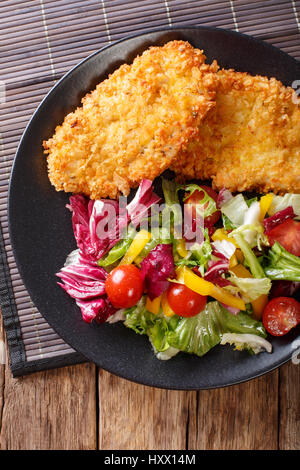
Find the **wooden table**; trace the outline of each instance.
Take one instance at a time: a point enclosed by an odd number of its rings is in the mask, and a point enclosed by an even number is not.
[[[100,370],[93,364],[86,364],[37,373],[16,379],[12,377],[6,360],[6,365],[0,365],[0,449],[121,449],[125,450],[152,449],[172,450],[201,449],[300,449],[300,365],[289,363],[264,376],[240,385],[209,391],[189,392],[160,390],[135,384]],[[5,337],[0,326],[0,339]]]

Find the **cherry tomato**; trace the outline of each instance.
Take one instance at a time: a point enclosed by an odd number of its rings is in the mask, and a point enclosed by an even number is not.
[[[173,311],[178,315],[184,317],[191,317],[196,315],[202,311],[206,304],[207,300],[207,296],[202,296],[198,294],[182,284],[176,283],[172,283],[167,292],[167,299],[170,306]]]
[[[274,336],[280,336],[284,335],[290,331],[293,327],[297,326],[300,322],[300,303],[293,298],[289,297],[278,297],[271,300],[267,305],[264,310],[263,315],[263,322],[264,326],[269,333]]]
[[[199,204],[204,197],[204,193],[205,192],[196,190],[192,194],[185,202],[186,204],[190,204],[193,208],[196,204]],[[215,224],[219,219],[221,215],[221,213],[218,209],[217,211],[210,215],[205,218],[205,225],[211,226]],[[217,194],[211,187],[203,185],[199,188],[203,188],[210,197],[215,201],[217,201],[218,194],[217,196]],[[207,202],[204,206],[205,209],[205,207],[208,203]]]
[[[272,245],[277,241],[289,252],[297,256],[300,256],[300,222],[295,221],[290,218],[281,224],[275,227],[268,233],[268,237],[271,245]]]
[[[122,265],[113,269],[109,274],[105,282],[105,290],[113,306],[117,308],[128,308],[134,306],[140,299],[143,293],[144,287],[144,283],[141,277],[141,274],[139,269],[133,265]]]

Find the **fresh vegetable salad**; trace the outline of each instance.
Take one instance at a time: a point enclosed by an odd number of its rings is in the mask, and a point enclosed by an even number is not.
[[[246,350],[253,354],[273,351],[266,335],[283,336],[300,323],[300,303],[293,297],[300,284],[300,194],[275,195],[271,193],[252,198],[242,194],[234,195],[224,188],[218,193],[208,186],[193,184],[181,185],[172,180],[161,178],[162,198],[155,194],[151,180],[143,180],[131,202],[122,197],[117,201],[105,199],[93,201],[81,195],[72,195],[67,206],[71,212],[74,234],[78,248],[69,255],[64,266],[57,275],[61,281],[59,285],[76,301],[85,322],[121,322],[137,334],[148,336],[157,359],[167,360],[181,351],[201,356],[217,345],[231,344],[236,350]]]

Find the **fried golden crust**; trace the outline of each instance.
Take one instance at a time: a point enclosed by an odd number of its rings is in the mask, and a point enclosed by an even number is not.
[[[300,192],[300,108],[293,89],[284,87],[280,82],[273,78],[269,79],[259,76],[254,77],[246,73],[242,73],[231,70],[220,70],[217,74],[219,81],[216,97],[216,107],[209,113],[200,126],[198,137],[178,159],[172,167],[181,178],[189,179],[193,178],[204,179],[212,178],[214,188],[219,189],[225,187],[232,191],[256,190],[262,192],[273,191],[277,193],[290,192]]]
[[[181,149],[186,147],[198,131],[200,122],[214,105],[215,90],[217,81],[215,75],[216,65],[204,65],[205,57],[201,51],[182,41],[172,41],[161,47],[152,47],[135,59],[132,65],[123,65],[81,100],[83,105],[65,117],[64,123],[56,128],[54,136],[42,144],[48,156],[48,168],[50,181],[56,189],[76,193],[81,192],[95,199],[106,197],[116,198],[121,193],[126,194],[144,178],[153,179],[171,165]]]

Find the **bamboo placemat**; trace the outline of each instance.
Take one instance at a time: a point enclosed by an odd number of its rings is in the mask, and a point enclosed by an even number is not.
[[[36,0],[30,1],[2,0],[0,4],[0,219],[3,238],[0,237],[0,293],[2,312],[10,353],[10,363],[14,375],[21,375],[30,372],[84,361],[83,357],[78,354],[57,335],[42,317],[32,302],[24,286],[15,263],[11,249],[8,230],[7,209],[8,182],[12,163],[19,140],[30,117],[44,96],[67,71],[85,57],[109,43],[128,35],[159,27],[192,25],[213,26],[239,31],[257,37],[273,44],[300,60],[300,0],[294,0],[251,0],[203,1],[159,0],[127,1],[121,0],[74,1],[64,0]]]

